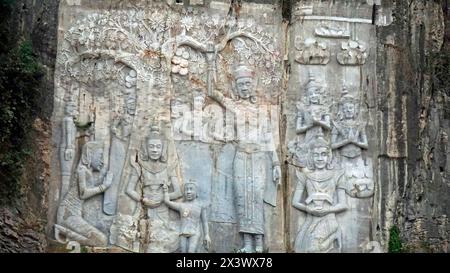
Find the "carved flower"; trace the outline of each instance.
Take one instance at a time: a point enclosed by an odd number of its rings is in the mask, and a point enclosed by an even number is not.
[[[235,25],[236,27],[236,21],[235,17],[229,17],[226,22],[226,26],[230,28],[234,27]]]
[[[97,23],[101,26],[105,26],[107,24],[108,20],[104,17],[102,18],[100,18]]]
[[[237,24],[238,28],[242,29],[246,27],[246,22],[242,20],[239,20]]]
[[[249,18],[248,20],[247,18],[247,27],[249,28],[253,28],[253,27],[255,24],[255,22],[253,18]]]
[[[173,28],[180,20],[179,15],[174,13],[172,13],[168,16],[167,20],[166,25],[168,28]]]
[[[182,18],[180,24],[181,22],[181,26],[187,31],[190,31],[192,28],[194,24],[193,19],[192,21],[192,17],[188,16],[186,16]]]
[[[211,19],[212,23],[213,26],[216,27],[219,25],[220,21],[220,16],[216,14],[214,14]]]
[[[165,20],[164,16],[160,13],[154,13],[150,19],[150,27],[151,29],[156,31],[157,32],[161,32],[165,30]]]

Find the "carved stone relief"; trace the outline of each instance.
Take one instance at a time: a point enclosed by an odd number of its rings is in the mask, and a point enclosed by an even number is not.
[[[341,48],[341,52],[337,55],[337,59],[340,64],[345,65],[364,65],[368,56],[368,54],[366,51],[366,47],[363,43],[356,41],[351,40],[349,41],[343,42]]]
[[[374,62],[369,62],[373,56],[369,56],[369,49],[377,46],[373,43],[374,29],[368,17],[370,10],[369,5],[346,2],[345,10],[355,9],[354,17],[347,17],[339,11],[341,3],[326,4],[310,1],[305,1],[299,4],[293,14],[296,19],[291,30],[291,42],[297,50],[302,49],[301,56],[298,51],[290,53],[296,62],[292,62],[291,76],[286,96],[288,99],[284,105],[287,122],[286,142],[288,150],[287,159],[289,165],[288,176],[292,205],[290,213],[290,233],[296,235],[289,238],[291,249],[295,252],[361,252],[380,251],[376,242],[371,242],[371,201],[375,188],[372,159],[375,153],[373,149],[374,137],[367,134],[367,128],[373,129],[373,113],[366,105],[373,105],[375,88],[369,84],[375,72]],[[324,58],[313,58],[318,55],[321,47]],[[305,48],[315,53],[303,54]],[[302,47],[298,48],[299,41],[303,41]]]
[[[52,234],[59,242],[117,249],[124,252],[296,252],[367,252],[380,250],[370,234],[370,201],[376,187],[373,175],[374,144],[368,130],[373,130],[373,114],[368,107],[374,98],[373,77],[375,66],[368,52],[374,46],[370,36],[374,29],[362,18],[347,18],[341,15],[321,16],[333,12],[317,12],[318,3],[299,4],[295,12],[300,19],[289,29],[282,26],[281,10],[274,4],[243,3],[239,15],[221,0],[199,5],[181,5],[156,1],[117,1],[107,7],[94,1],[80,5],[70,5],[63,1],[61,8],[59,45],[55,81],[55,141],[59,149],[54,155],[59,166],[53,168],[53,206],[57,209]],[[291,66],[290,77],[284,72],[283,59],[287,55]],[[290,198],[292,206],[285,208],[282,198]],[[284,40],[291,36],[287,49]]]
[[[320,42],[313,38],[308,38],[301,42],[296,40],[296,48],[298,51],[296,57],[296,61],[301,64],[310,65],[326,65],[330,60],[330,53],[327,44],[324,42]]]
[[[276,203],[281,181],[278,140],[278,100],[281,90],[281,63],[282,41],[280,27],[266,23],[273,20],[263,19],[243,11],[238,19],[228,13],[228,7],[210,9],[200,6],[186,8],[181,5],[169,5],[136,0],[131,3],[117,3],[106,9],[99,3],[91,3],[80,6],[62,5],[60,18],[63,31],[60,35],[56,79],[56,99],[64,98],[54,117],[60,122],[58,195],[58,215],[54,226],[55,236],[60,242],[76,241],[83,245],[111,248],[116,247],[128,252],[230,252],[234,251],[259,252],[269,249],[284,249],[281,234],[275,233],[282,228],[281,202]],[[210,235],[228,231],[216,240]]]

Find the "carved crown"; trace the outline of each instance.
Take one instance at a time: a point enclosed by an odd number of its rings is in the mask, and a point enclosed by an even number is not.
[[[188,185],[192,185],[196,187],[197,187],[197,182],[195,180],[191,179],[189,181],[184,184],[184,188],[185,187]]]
[[[239,65],[238,65],[234,71],[234,75],[235,79],[244,78],[253,78],[254,76],[254,71],[246,65],[241,64]]]
[[[154,118],[150,126],[150,130],[149,139],[162,139],[161,128],[159,122],[157,118]]]
[[[358,102],[358,101],[354,96],[350,94],[348,88],[345,86],[344,86],[341,93],[341,98],[339,104],[342,105],[346,103],[350,103],[357,104]]]
[[[322,148],[324,147],[328,149],[330,148],[330,145],[328,141],[324,138],[323,133],[322,134],[318,134],[315,139],[312,140],[311,146],[310,148],[311,150],[315,148]]]
[[[306,85],[306,90],[311,90],[309,89],[317,88],[321,89],[323,87],[321,83],[317,80],[316,79],[314,75],[310,75],[309,78],[309,80],[307,84]]]

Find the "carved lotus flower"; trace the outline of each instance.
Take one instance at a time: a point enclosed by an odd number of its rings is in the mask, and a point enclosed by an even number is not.
[[[180,24],[181,22],[181,26],[187,31],[190,31],[192,28],[194,24],[192,17],[188,16],[186,16],[182,18]]]
[[[231,17],[227,19],[226,24],[227,27],[231,28],[235,26],[236,26],[236,21],[235,17]]]

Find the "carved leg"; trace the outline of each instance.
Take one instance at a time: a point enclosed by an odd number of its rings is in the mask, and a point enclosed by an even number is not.
[[[197,235],[198,234],[192,236],[187,239],[188,241],[188,253],[195,253],[197,252],[197,248],[200,237],[201,236]]]
[[[71,216],[65,221],[65,225],[70,229],[82,236],[88,240],[79,241],[80,244],[90,246],[106,246],[108,242],[106,235],[104,234],[86,221],[82,217],[76,216]]]
[[[180,247],[181,253],[187,253],[188,251],[188,238],[183,236],[180,236]]]
[[[243,237],[244,245],[240,252],[245,253],[251,253],[253,252],[252,245],[252,234],[247,233],[243,233]]]
[[[255,235],[255,252],[258,253],[262,253],[263,251],[263,235]]]

